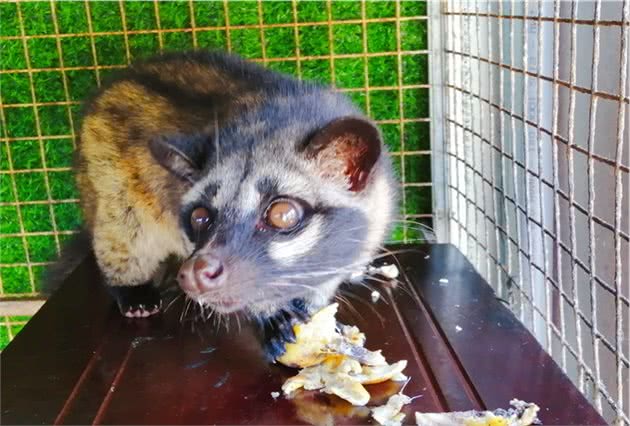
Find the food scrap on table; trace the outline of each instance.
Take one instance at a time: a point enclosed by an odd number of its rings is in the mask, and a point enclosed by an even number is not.
[[[397,393],[389,398],[386,404],[371,409],[372,417],[375,420],[381,425],[386,426],[400,426],[406,415],[401,412],[404,405],[409,404],[413,399],[401,393]]]
[[[417,426],[529,426],[542,424],[537,416],[539,408],[536,404],[514,399],[510,401],[511,408],[507,409],[499,409],[492,411],[477,411],[473,410],[461,412],[437,413],[415,413]]]
[[[365,348],[365,335],[355,326],[338,326],[335,317],[338,307],[336,303],[330,305],[315,313],[309,322],[294,325],[296,342],[287,344],[285,353],[276,360],[287,366],[301,368],[298,374],[288,379],[282,387],[284,394],[290,397],[297,389],[314,390],[335,395],[357,406],[364,406],[370,401],[370,395],[363,385],[383,382],[388,380],[403,381],[407,378],[402,372],[408,363],[405,359],[392,364],[388,363],[380,351],[371,351]]]
[[[276,360],[287,366],[300,369],[297,375],[287,379],[282,387],[283,394],[293,399],[299,389],[314,390],[327,394],[335,395],[356,407],[368,410],[373,420],[383,426],[400,426],[405,418],[402,408],[414,399],[403,394],[401,390],[390,396],[386,403],[380,406],[366,407],[372,397],[364,385],[393,381],[404,381],[409,379],[402,373],[408,362],[404,360],[389,364],[380,350],[372,351],[365,348],[366,336],[355,326],[339,325],[335,318],[339,304],[334,303],[316,312],[308,322],[294,325],[296,341],[286,345],[284,354]],[[539,406],[514,399],[510,403],[512,408],[489,411],[472,411],[443,413],[415,413],[416,424],[423,426],[526,426],[542,424],[537,417]],[[302,406],[308,407],[308,417],[322,419],[320,409],[314,410],[317,404],[311,403]]]

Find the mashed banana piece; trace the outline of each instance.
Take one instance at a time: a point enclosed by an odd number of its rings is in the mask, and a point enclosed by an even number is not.
[[[356,326],[342,326],[338,329],[335,317],[338,307],[336,303],[330,305],[315,313],[309,322],[295,325],[296,342],[286,345],[286,352],[276,360],[285,365],[302,368],[298,374],[290,378],[283,384],[282,389],[285,395],[289,396],[299,389],[314,390],[336,395],[356,406],[364,406],[370,401],[370,395],[363,385],[378,383],[393,379],[397,381],[407,380],[402,372],[408,363],[405,359],[389,365],[380,351],[371,351],[363,347],[366,337]]]
[[[285,353],[276,360],[281,363],[290,367],[300,367],[302,368],[316,365],[324,361],[329,354],[325,347],[340,335],[336,330],[336,321],[335,316],[339,305],[335,303],[328,306],[315,313],[309,322],[305,323],[299,323],[293,326],[296,339],[296,343],[287,343],[285,346]]]
[[[506,410],[502,409],[498,409],[493,411],[473,411],[442,413],[415,413],[416,420],[416,424],[420,426],[522,426],[539,425],[541,424],[537,417],[539,407],[535,404],[514,399],[509,402],[512,407]]]
[[[335,316],[339,305],[335,302],[315,313],[309,322],[297,324],[293,326],[297,342],[285,344],[285,353],[276,360],[281,363],[290,367],[304,368],[320,364],[331,355],[341,354],[357,360],[366,365],[375,366],[388,364],[380,351],[370,351],[363,347],[366,339],[364,334],[355,326],[342,326],[338,331]]]
[[[403,360],[391,365],[385,365],[374,367],[362,366],[358,361],[342,356],[331,356],[320,364],[302,369],[297,375],[287,379],[282,388],[285,395],[289,395],[301,388],[308,390],[319,390],[323,392],[336,395],[357,406],[366,405],[370,399],[370,395],[363,385],[383,382],[398,376],[406,366],[407,361]]]

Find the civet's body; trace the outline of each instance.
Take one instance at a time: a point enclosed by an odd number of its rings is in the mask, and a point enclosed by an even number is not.
[[[86,103],[78,146],[76,170],[86,228],[98,264],[124,315],[145,317],[158,311],[161,303],[152,282],[161,263],[171,255],[183,261],[178,277],[179,284],[189,297],[218,313],[245,312],[258,319],[286,315],[328,303],[340,283],[368,263],[385,239],[396,208],[396,187],[389,159],[377,128],[344,96],[324,87],[295,80],[224,53],[191,52],[164,55],[133,64],[105,85]]]

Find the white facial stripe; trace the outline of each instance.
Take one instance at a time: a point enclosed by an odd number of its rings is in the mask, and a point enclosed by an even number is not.
[[[310,187],[310,182],[301,174],[288,171],[283,171],[279,173],[277,172],[273,174],[276,176],[276,181],[278,185],[278,191],[283,194],[298,194],[304,191],[304,189]]]
[[[202,195],[200,194],[204,194],[205,188],[209,185],[213,178],[213,176],[207,175],[198,181],[183,195],[182,200],[182,204],[186,205],[195,201],[199,200]]]
[[[218,169],[213,169],[194,184],[182,197],[181,202],[185,205],[204,199],[204,197],[209,196],[206,192],[207,188],[212,184],[219,184],[219,191],[223,190],[222,189],[221,185],[226,185],[232,182],[237,182],[241,179],[242,171],[242,165],[243,161],[236,161],[239,159],[226,159]]]
[[[204,178],[197,182],[186,192],[182,198],[182,204],[186,205],[191,203],[199,199],[199,194],[202,193],[207,184],[208,184],[210,180],[207,176]]]
[[[270,244],[268,252],[272,259],[287,266],[294,264],[301,257],[308,253],[318,242],[321,237],[321,230],[322,224],[320,219],[315,217],[305,230],[292,239],[287,241],[275,241]]]
[[[239,209],[241,212],[241,216],[246,217],[253,212],[257,212],[261,198],[259,193],[252,184],[243,184],[239,196]]]

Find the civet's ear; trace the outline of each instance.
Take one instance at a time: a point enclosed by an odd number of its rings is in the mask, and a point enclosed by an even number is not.
[[[347,189],[353,192],[360,192],[366,187],[370,174],[381,153],[381,138],[378,129],[372,124],[364,119],[353,117],[344,117],[336,119],[314,133],[304,146],[303,151],[307,157],[316,161],[321,172],[322,176],[341,182],[346,185]]]
[[[181,179],[192,182],[198,179],[208,157],[208,150],[210,146],[208,137],[184,135],[169,135],[154,138],[150,141],[149,146],[151,154],[160,165]]]

